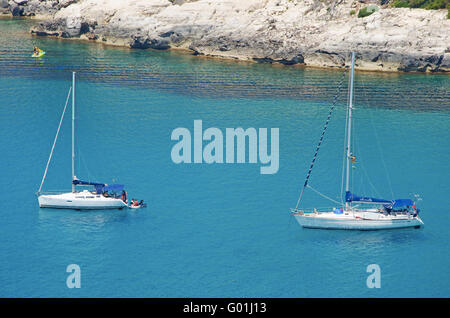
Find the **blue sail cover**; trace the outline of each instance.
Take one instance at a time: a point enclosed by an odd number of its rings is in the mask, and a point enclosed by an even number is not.
[[[76,179],[71,182],[75,185],[86,185],[101,186],[105,186],[105,184],[101,183],[90,182],[88,181],[84,181],[77,179]]]
[[[385,203],[390,204],[393,202],[390,200],[380,199],[368,197],[364,197],[356,195],[348,191],[346,193],[346,202],[352,202],[354,201],[359,202],[363,202],[372,203],[370,202],[377,203]]]
[[[359,196],[347,191],[346,194],[346,202],[358,202],[377,203],[381,203],[386,208],[392,209],[397,208],[409,206],[411,207],[414,205],[414,201],[410,199],[401,199],[389,200],[366,197]]]

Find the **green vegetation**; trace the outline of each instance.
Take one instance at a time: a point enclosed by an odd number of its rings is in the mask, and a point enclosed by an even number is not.
[[[369,5],[369,6],[364,8],[360,10],[359,10],[358,14],[358,18],[362,18],[366,17],[379,10],[379,8],[375,5]]]
[[[355,10],[351,10],[350,13],[350,15],[353,15],[357,12]]]
[[[447,15],[447,19],[450,19],[450,0],[395,0],[392,4],[393,7],[402,8],[420,8],[430,10],[445,9],[445,7],[448,11]]]
[[[358,18],[362,18],[370,15],[374,12],[371,12],[367,11],[367,8],[365,8],[361,9],[358,13]]]
[[[432,10],[449,8],[450,0],[394,0],[394,1],[392,5],[394,7],[407,8],[419,8]]]
[[[410,6],[410,5],[407,0],[395,0],[392,5],[393,7],[400,8],[409,8]]]

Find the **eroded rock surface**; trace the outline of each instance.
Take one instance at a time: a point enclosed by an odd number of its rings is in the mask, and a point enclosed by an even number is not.
[[[8,8],[13,15],[33,15],[46,19],[32,28],[31,32],[37,35],[47,35],[71,38],[80,38],[143,49],[151,48],[156,49],[182,48],[191,50],[196,54],[262,62],[290,64],[303,64],[312,66],[341,68],[349,64],[350,51],[357,51],[357,68],[371,70],[435,72],[448,72],[450,68],[450,21],[445,10],[430,10],[399,8],[389,8],[386,0],[233,0],[216,1],[212,0],[74,0],[55,1],[23,0],[8,0]],[[358,10],[370,4],[376,4],[380,9],[366,18],[357,18]],[[5,6],[5,0],[0,0],[0,7]]]

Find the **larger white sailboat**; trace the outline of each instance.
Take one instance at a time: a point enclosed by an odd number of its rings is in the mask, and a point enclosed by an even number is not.
[[[315,209],[309,211],[298,208],[305,188],[309,187],[308,182],[312,169],[334,106],[336,101],[336,97],[331,109],[320,140],[295,209],[290,209],[295,218],[302,227],[309,228],[332,229],[370,230],[403,228],[410,227],[420,227],[424,224],[418,215],[418,210],[413,200],[409,199],[401,199],[389,200],[366,197],[356,195],[350,192],[350,165],[355,159],[351,151],[351,134],[353,99],[353,87],[355,56],[353,51],[347,112],[346,151],[346,165],[345,172],[346,176],[345,191],[345,201],[340,208],[330,208],[321,210]]]
[[[117,184],[108,184],[84,181],[78,179],[75,175],[75,166],[74,162],[75,158],[75,94],[75,72],[73,72],[72,80],[73,84],[69,91],[64,109],[60,121],[51,151],[39,189],[37,193],[39,206],[45,208],[78,209],[76,210],[87,209],[121,209],[128,206],[127,202],[126,193],[123,185]],[[72,95],[72,191],[64,193],[50,194],[41,193],[42,187],[44,183],[52,156],[64,116],[69,99],[71,93]],[[77,191],[76,186],[86,186],[91,188],[90,190],[86,189],[82,191]]]

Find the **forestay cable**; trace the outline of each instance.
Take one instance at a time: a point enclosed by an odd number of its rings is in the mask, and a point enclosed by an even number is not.
[[[62,123],[66,109],[69,99],[72,88],[73,87],[70,87],[66,101],[65,105],[59,124],[57,131],[52,147],[50,154],[45,170],[39,189],[37,193],[39,195],[41,191],[43,184],[45,180],[48,169],[52,156],[54,149],[59,133]]]

